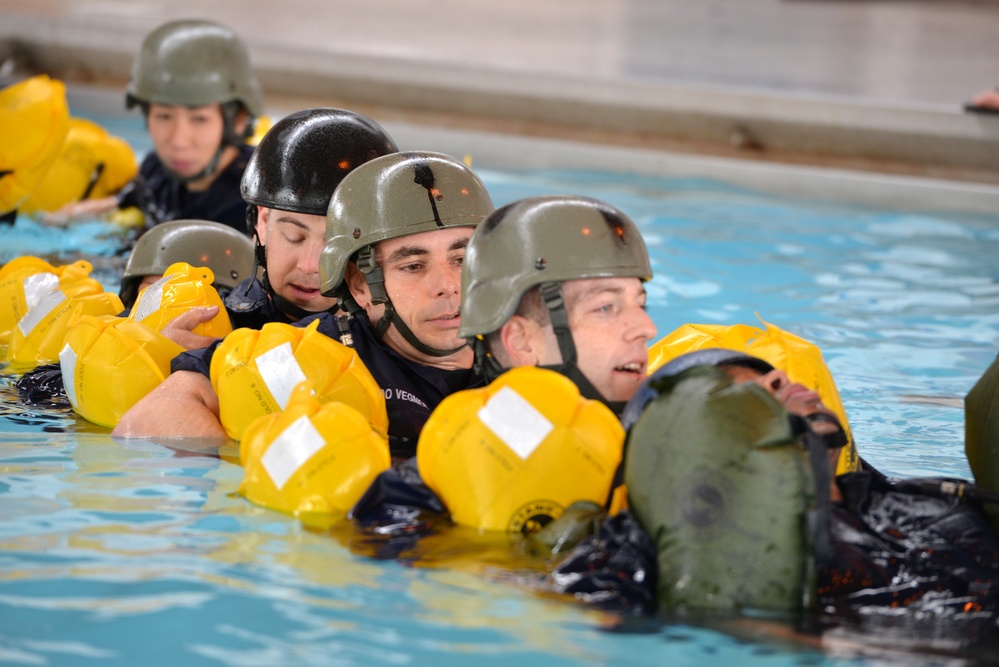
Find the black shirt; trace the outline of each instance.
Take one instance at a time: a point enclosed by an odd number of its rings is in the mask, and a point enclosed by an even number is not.
[[[417,363],[404,358],[375,336],[365,316],[350,319],[349,326],[354,348],[384,393],[389,421],[389,440],[391,455],[396,458],[408,458],[414,456],[420,431],[432,412],[444,398],[457,391],[482,385],[485,381],[470,369],[449,371]],[[171,362],[172,372],[183,370],[197,372],[209,377],[211,360],[217,346],[218,342],[206,348],[182,353]],[[315,319],[320,319],[318,331],[336,340],[341,337],[333,315],[327,312],[306,318],[293,325],[306,326]]]
[[[241,178],[254,149],[248,145],[242,145],[236,158],[213,181],[207,190],[202,192],[191,192],[185,185],[170,176],[156,154],[152,152],[143,160],[138,175],[118,193],[118,207],[123,208],[134,206],[142,211],[146,219],[145,225],[146,229],[163,222],[181,219],[201,219],[219,222],[246,233],[246,204],[241,195],[240,188]]]

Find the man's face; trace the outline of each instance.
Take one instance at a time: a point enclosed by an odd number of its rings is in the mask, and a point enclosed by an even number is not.
[[[818,393],[790,380],[784,371],[775,369],[765,374],[755,369],[736,365],[722,365],[722,370],[732,379],[733,383],[753,382],[762,387],[784,406],[788,413],[802,417],[817,414],[822,414],[834,419],[835,423],[822,420],[810,421],[811,430],[820,435],[826,435],[841,430],[836,413],[821,403],[821,399]],[[842,447],[835,447],[828,451],[829,470],[834,478]],[[834,480],[829,487],[832,500],[840,500],[842,495]]]
[[[784,371],[776,369],[764,374],[753,368],[735,365],[727,365],[722,368],[735,384],[750,381],[758,384],[780,402],[790,414],[801,416],[817,413],[822,413],[836,418],[835,413],[821,403],[821,399],[818,393],[800,384],[791,382]]]
[[[153,103],[148,106],[147,125],[157,156],[170,171],[182,177],[190,177],[199,173],[208,166],[222,142],[224,122],[220,104],[214,104],[197,107],[188,107]]]
[[[322,296],[320,292],[319,259],[325,243],[326,216],[305,214],[261,207],[258,211],[257,231],[260,242],[266,247],[266,265],[268,278],[274,291],[288,301],[309,312],[319,312],[332,308],[336,303],[336,299]]]
[[[375,244],[375,260],[383,270],[386,290],[396,312],[420,341],[431,348],[442,349],[462,348],[448,357],[432,357],[419,351],[403,338],[394,325],[386,331],[383,340],[403,357],[422,364],[451,369],[471,368],[473,352],[457,334],[460,324],[460,295],[461,273],[466,247],[473,230],[469,227],[456,227],[424,232],[387,240]],[[385,305],[372,305],[368,287],[355,265],[348,266],[348,284],[354,298],[366,311],[372,324],[379,321],[384,313]]]
[[[577,365],[586,377],[607,401],[628,401],[646,376],[648,358],[647,343],[656,335],[656,327],[645,310],[646,292],[639,278],[597,278],[567,281],[561,286],[568,313],[571,332],[577,353]],[[545,334],[549,337],[548,352],[542,360],[542,364],[559,363],[561,358],[553,332],[549,325]]]

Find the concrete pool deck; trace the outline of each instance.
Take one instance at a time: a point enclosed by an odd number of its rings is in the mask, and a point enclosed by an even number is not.
[[[273,116],[319,103],[356,109],[382,121],[404,146],[473,154],[478,164],[529,168],[579,166],[670,175],[708,175],[777,192],[911,208],[943,208],[992,213],[999,211],[999,117],[965,113],[960,106],[975,92],[999,82],[999,3],[994,0],[936,2],[893,0],[579,0],[483,2],[341,2],[294,0],[280,6],[256,1],[0,0],[0,57],[79,83],[122,87],[140,41],[151,29],[168,20],[193,16],[225,21],[247,40]]]

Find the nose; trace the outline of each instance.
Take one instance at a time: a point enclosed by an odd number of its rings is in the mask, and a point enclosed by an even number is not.
[[[437,296],[448,297],[459,293],[461,281],[461,265],[455,265],[448,261],[442,261],[434,263],[435,269],[435,273],[433,285]]]
[[[645,342],[654,338],[657,332],[657,328],[646,310],[640,307],[635,307],[627,330],[632,340]]]
[[[171,145],[183,145],[189,142],[191,134],[189,124],[183,116],[178,114],[171,118],[168,129],[168,140]]]
[[[311,239],[302,245],[297,264],[299,270],[306,275],[318,274],[319,270],[319,262],[324,246],[323,239]]]
[[[783,387],[787,386],[790,382],[785,372],[778,369],[776,369],[756,379],[756,383],[765,388],[770,394],[775,395]]]

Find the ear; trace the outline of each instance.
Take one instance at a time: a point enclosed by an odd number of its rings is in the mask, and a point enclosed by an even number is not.
[[[514,314],[499,330],[499,339],[510,362],[510,367],[521,366],[533,366],[538,364],[541,358],[541,351],[540,347],[544,341],[539,325],[531,319]]]
[[[362,308],[367,310],[371,304],[370,291],[364,276],[353,261],[347,263],[344,279],[351,294],[355,302]]]
[[[249,115],[245,108],[240,108],[234,119],[234,130],[237,135],[242,135],[246,128],[249,119]]]

